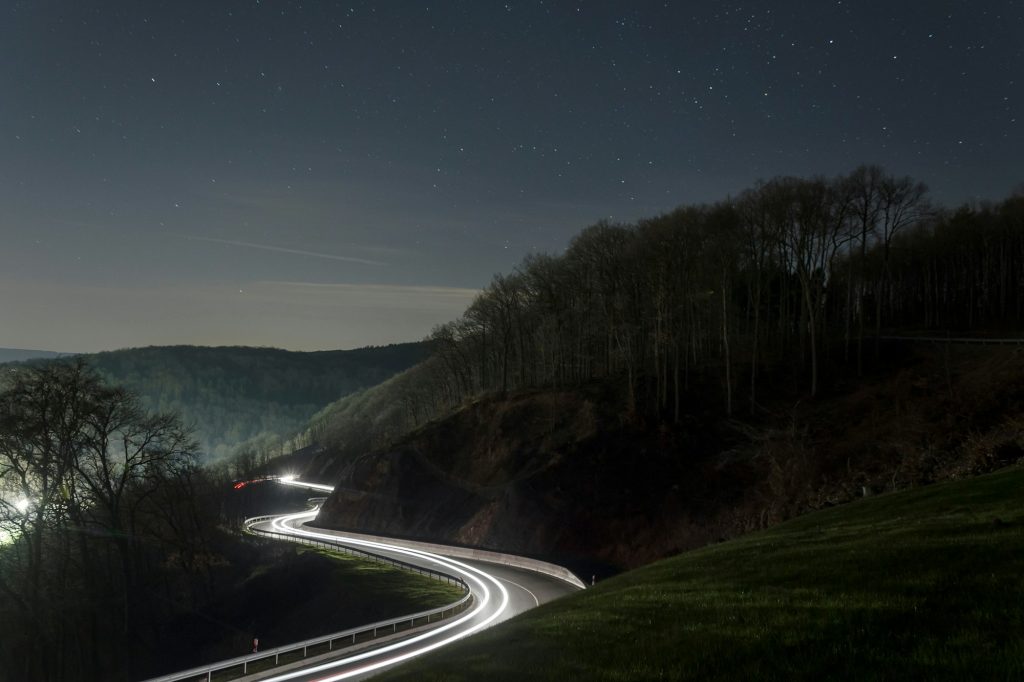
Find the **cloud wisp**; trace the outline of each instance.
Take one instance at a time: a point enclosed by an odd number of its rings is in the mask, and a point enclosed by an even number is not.
[[[388,266],[387,262],[362,258],[303,250],[249,242],[196,236],[185,236],[189,240],[228,245],[260,250],[338,261],[375,266]]]

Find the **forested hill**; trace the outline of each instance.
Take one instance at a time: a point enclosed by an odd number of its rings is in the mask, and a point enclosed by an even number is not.
[[[307,475],[339,485],[320,515],[323,524],[502,546],[525,552],[596,552],[622,565],[652,558],[637,552],[676,549],[707,541],[709,527],[726,535],[878,489],[893,489],[989,468],[1019,458],[1021,354],[1010,347],[1005,351],[956,350],[927,339],[978,336],[1020,338],[1024,323],[1024,196],[952,210],[933,205],[923,184],[868,166],[835,178],[776,178],[714,205],[693,205],[631,224],[600,223],[583,230],[560,255],[529,255],[513,273],[496,276],[459,319],[435,329],[430,358],[387,382],[334,403],[312,421],[306,435],[324,447],[306,464]],[[556,536],[578,508],[580,522],[594,524],[598,507],[606,516],[597,527]],[[550,529],[552,537],[512,538],[499,533],[518,527]],[[669,519],[664,533],[652,536],[653,519]],[[639,539],[639,547],[612,541],[623,536]]]
[[[293,352],[272,348],[175,346],[128,349],[83,356],[109,382],[125,386],[139,394],[148,410],[178,411],[186,424],[194,424],[203,451],[213,458],[229,455],[243,441],[270,454],[322,407],[343,396],[378,383],[422,360],[428,351],[423,343],[410,343],[343,351]]]
[[[880,342],[887,335],[961,336],[978,334],[1020,336],[1024,316],[1024,192],[995,204],[945,209],[930,202],[926,187],[910,178],[893,176],[876,166],[864,166],[836,178],[775,178],[715,205],[691,205],[632,224],[598,223],[579,232],[562,255],[529,255],[512,274],[497,275],[459,319],[438,327],[432,336],[433,353],[426,362],[379,387],[332,405],[311,422],[308,435],[346,458],[370,447],[383,447],[406,432],[486,394],[539,389],[570,389],[598,381],[613,387],[626,404],[630,419],[679,424],[693,400],[729,416],[764,414],[760,402],[785,395],[795,400],[812,398],[837,381],[858,380],[883,361]]]

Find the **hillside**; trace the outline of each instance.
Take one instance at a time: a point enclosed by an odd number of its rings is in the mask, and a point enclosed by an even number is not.
[[[627,568],[866,495],[988,471],[1024,458],[1024,355],[1014,348],[934,347],[920,344],[902,344],[886,351],[898,368],[882,367],[863,379],[840,382],[813,404],[781,398],[759,419],[727,419],[698,401],[687,405],[687,418],[679,424],[654,427],[627,415],[624,398],[606,390],[532,391],[480,399],[448,416],[425,424],[388,446],[349,459],[328,478],[339,486],[320,512],[319,525],[450,541],[554,558],[584,570],[594,564]],[[339,462],[325,452],[306,469],[314,478],[319,467]]]
[[[598,223],[582,230],[559,255],[529,254],[511,274],[498,274],[458,319],[433,330],[430,358],[378,386],[347,397],[322,410],[304,431],[304,442],[318,444],[295,461],[309,477],[339,484],[320,515],[326,525],[433,538],[625,568],[864,496],[993,469],[1020,459],[1024,445],[1024,357],[1013,344],[1001,349],[933,342],[926,339],[987,336],[1019,338],[1024,319],[1024,197],[948,211],[930,203],[925,185],[869,165],[834,178],[777,177],[714,205],[690,205],[630,224]]]
[[[991,475],[883,496],[809,515],[769,530],[662,561],[608,580],[587,591],[559,600],[382,676],[381,680],[659,680],[814,680],[837,679],[1024,680],[1024,540],[1024,470],[1018,467]]]
[[[552,557],[575,566],[594,558],[619,565],[633,565],[661,557],[669,544],[678,540],[672,528],[700,488],[720,485],[723,490],[735,490],[739,484],[734,471],[716,473],[710,463],[728,436],[709,429],[680,429],[660,437],[634,425],[622,424],[607,397],[595,390],[580,392],[542,391],[482,399],[448,417],[424,426],[390,447],[355,458],[335,479],[339,487],[324,505],[316,523],[336,527],[365,529],[392,535],[445,539],[450,542]],[[688,457],[678,456],[681,449],[688,450]]]
[[[282,441],[297,432],[313,414],[339,397],[378,383],[420,361],[427,351],[423,344],[412,343],[343,351],[293,352],[270,348],[177,346],[128,349],[83,356],[108,382],[123,385],[140,395],[147,410],[179,412],[186,423],[194,424],[202,450],[212,457],[223,457],[248,440],[253,447],[280,453]]]

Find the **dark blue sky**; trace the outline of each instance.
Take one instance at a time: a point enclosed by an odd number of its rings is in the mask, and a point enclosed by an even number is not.
[[[559,252],[577,230],[602,218],[629,220],[670,210],[681,203],[713,201],[775,175],[837,174],[867,162],[925,181],[941,204],[1007,196],[1021,181],[1024,4],[1013,0],[869,2],[304,2],[9,0],[0,4],[0,345],[75,351],[161,343],[277,345],[297,349],[330,348],[420,338],[434,324],[454,317],[496,271],[508,271],[530,250]]]

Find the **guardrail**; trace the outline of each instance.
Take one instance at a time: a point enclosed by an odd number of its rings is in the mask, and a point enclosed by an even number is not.
[[[382,542],[405,548],[440,554],[455,558],[476,560],[525,569],[550,576],[568,583],[580,589],[586,589],[587,585],[575,574],[566,567],[536,559],[488,550],[431,543],[423,541],[370,535],[345,531],[344,536],[371,541]],[[319,531],[327,533],[337,532],[332,529],[316,527]]]
[[[459,600],[441,608],[403,616],[398,618],[362,626],[320,637],[286,645],[260,652],[146,680],[143,682],[175,682],[204,680],[211,682],[214,674],[229,673],[234,669],[242,675],[264,671],[280,665],[319,655],[415,627],[419,621],[424,625],[451,617],[466,610],[472,602],[472,594],[468,593]]]
[[[1024,344],[1024,338],[994,338],[972,337],[952,337],[898,336],[880,336],[879,339],[886,341],[911,341],[956,344],[1012,344],[1017,345]]]
[[[313,656],[317,656],[399,632],[445,619],[463,612],[471,605],[473,597],[466,582],[459,577],[387,557],[325,541],[303,538],[252,528],[252,525],[275,518],[273,515],[246,519],[244,523],[246,531],[254,534],[345,553],[387,564],[459,586],[467,592],[462,598],[439,608],[406,615],[258,652],[146,680],[143,682],[180,682],[205,680],[212,682],[214,674],[224,674],[229,679],[267,670]]]
[[[296,536],[252,528],[255,524],[267,521],[277,517],[272,515],[248,518],[244,521],[243,526],[247,532],[257,535],[339,552],[381,563],[446,582],[450,585],[458,585],[463,589],[469,592],[469,587],[463,579],[444,572],[423,567],[397,559],[358,549],[345,545],[327,541]],[[343,540],[339,538],[339,543]]]

